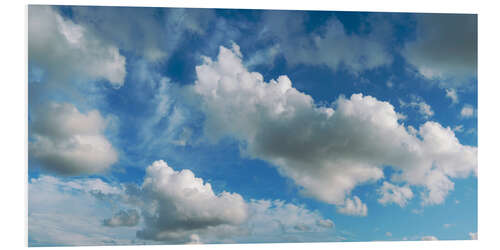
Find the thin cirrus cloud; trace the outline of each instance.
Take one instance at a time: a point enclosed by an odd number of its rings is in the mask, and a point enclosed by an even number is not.
[[[353,94],[349,99],[341,97],[335,102],[336,110],[331,107],[317,106],[311,96],[305,94],[292,87],[289,77],[283,76],[268,83],[264,81],[262,75],[256,72],[249,72],[244,66],[235,45],[232,50],[221,46],[216,62],[206,57],[204,63],[196,68],[197,79],[192,89],[193,94],[200,98],[200,108],[205,115],[204,134],[214,142],[226,136],[233,137],[242,143],[241,152],[243,156],[262,159],[274,164],[281,175],[291,178],[301,189],[301,193],[342,208],[354,202],[348,196],[355,187],[361,184],[375,181],[384,177],[382,166],[389,166],[402,171],[392,177],[393,181],[407,183],[411,185],[425,187],[425,192],[421,193],[422,204],[440,204],[454,185],[450,178],[466,177],[477,170],[477,148],[460,144],[452,130],[432,121],[425,122],[418,130],[419,137],[410,133],[404,125],[398,123],[398,116],[391,104],[360,94]]]
[[[58,103],[52,102],[45,105],[38,107],[33,117],[30,126],[30,131],[32,140],[29,143],[29,155],[38,161],[43,169],[57,174],[66,175],[84,175],[102,173],[109,170],[110,166],[117,162],[118,158],[118,154],[111,143],[109,142],[104,133],[109,121],[108,119],[102,117],[99,111],[92,110],[85,114],[80,112],[75,106],[69,103]]]

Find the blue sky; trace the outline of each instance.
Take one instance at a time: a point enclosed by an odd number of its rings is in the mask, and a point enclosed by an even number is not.
[[[470,15],[304,11],[283,11],[100,7],[30,6],[28,34],[29,142],[29,244],[33,246],[72,245],[279,242],[420,240],[427,239],[454,240],[477,238],[477,16]]]

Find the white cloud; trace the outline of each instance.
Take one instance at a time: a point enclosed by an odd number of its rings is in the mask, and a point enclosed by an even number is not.
[[[310,232],[320,232],[334,227],[334,223],[330,219],[325,219],[316,211],[311,211],[301,205],[297,205],[278,200],[252,200],[249,204],[249,213],[250,217],[247,224],[250,229],[252,234],[274,236],[287,233]]]
[[[344,214],[356,216],[366,216],[367,214],[367,208],[366,204],[362,203],[362,202],[359,197],[355,196],[354,195],[353,199],[347,198],[343,204],[337,207],[337,211]]]
[[[434,115],[434,112],[429,104],[428,104],[420,98],[418,97],[412,96],[412,101],[408,103],[401,100],[399,100],[400,106],[403,107],[411,107],[416,108],[418,112],[422,115],[427,118]]]
[[[290,78],[283,76],[265,83],[261,74],[254,72],[248,72],[241,62],[241,58],[229,49],[222,47],[216,61],[204,57],[204,63],[196,68],[197,78],[192,91],[201,103],[198,105],[205,115],[204,132],[205,136],[214,142],[226,136],[232,137],[241,142],[241,152],[243,156],[265,160],[276,166],[281,174],[290,178],[302,188],[301,193],[329,203],[345,207],[346,198],[354,187],[360,184],[377,180],[383,177],[382,166],[391,166],[400,172],[394,175],[394,181],[406,182],[410,185],[418,185],[426,187],[423,197],[427,204],[441,203],[448,192],[453,189],[453,183],[449,178],[464,177],[477,170],[477,148],[460,144],[451,129],[442,127],[439,123],[428,121],[415,130],[416,134],[407,132],[412,130],[398,123],[398,116],[391,104],[372,97],[355,94],[348,99],[341,97],[334,103],[336,108],[315,105],[313,98],[293,88]]]
[[[392,233],[391,232],[387,232],[384,234],[388,237],[392,237]]]
[[[45,175],[29,181],[29,229],[30,245],[92,245],[115,244],[157,244],[158,241],[172,243],[209,243],[220,242],[233,237],[244,242],[321,240],[330,239],[334,224],[332,220],[323,218],[318,211],[311,211],[303,205],[287,203],[280,200],[255,200],[245,201],[239,194],[224,192],[214,194],[210,184],[197,177],[189,170],[175,171],[162,161],[157,161],[147,168],[143,183],[139,186],[132,184],[111,184],[95,178],[63,179]]]
[[[42,176],[31,179],[28,185],[28,237],[30,246],[65,246],[88,245],[121,245],[139,243],[134,239],[138,227],[116,228],[102,227],[102,220],[108,216],[111,210],[108,206],[109,201],[97,198],[104,194],[117,194],[121,192],[120,187],[113,186],[98,179],[86,179],[66,180],[49,176]]]
[[[117,213],[112,216],[111,218],[103,220],[103,225],[111,227],[121,227],[123,226],[128,227],[135,226],[139,223],[140,217],[139,213],[134,209],[131,209],[127,210],[121,210]]]
[[[446,92],[446,97],[450,98],[452,102],[452,104],[457,104],[459,100],[458,97],[458,95],[455,89],[451,88],[445,90]]]
[[[475,112],[473,107],[470,105],[466,105],[461,109],[460,116],[463,118],[469,118],[473,116]]]
[[[28,6],[28,44],[29,62],[34,64],[46,71],[46,76],[60,84],[66,84],[66,82],[77,77],[89,80],[98,79],[104,79],[109,81],[113,87],[118,88],[123,85],[126,73],[125,65],[126,61],[125,57],[120,54],[118,48],[102,40],[89,31],[86,27],[75,23],[70,20],[64,18],[49,6],[32,6]]]
[[[437,241],[438,239],[437,237],[433,236],[425,236],[421,237],[421,240],[424,241]]]
[[[467,84],[467,80],[476,76],[477,72],[477,15],[441,14],[417,14],[417,33],[416,40],[407,42],[402,52],[407,61],[417,69],[420,74],[429,79],[439,80],[442,87],[461,87]]]
[[[443,224],[444,229],[445,228],[449,228],[455,225],[451,224]]]
[[[412,199],[413,195],[413,193],[411,189],[408,185],[404,186],[397,186],[385,181],[384,181],[383,185],[377,191],[381,196],[378,200],[378,202],[385,205],[386,204],[395,203],[402,207],[406,206],[408,200]]]
[[[478,234],[476,231],[475,233],[471,232],[469,234],[470,239],[473,240],[477,240],[478,238]]]
[[[269,37],[277,42],[273,47],[269,48],[268,56],[268,60],[259,60],[266,62],[272,61],[275,55],[272,50],[277,47],[283,54],[290,64],[296,64],[325,65],[336,71],[342,66],[350,72],[358,75],[360,72],[391,64],[392,58],[387,49],[384,47],[380,37],[387,37],[387,25],[382,21],[375,18],[368,18],[368,21],[373,28],[368,34],[360,35],[347,32],[341,22],[334,17],[330,17],[322,27],[312,32],[306,33],[305,25],[305,18],[302,13],[286,13],[266,12],[263,16],[264,25],[260,37],[268,38]],[[296,36],[301,33],[305,33],[307,35]]]
[[[131,52],[142,57],[151,62],[157,62],[166,60],[179,45],[183,40],[184,33],[199,34],[204,34],[215,15],[213,10],[209,9],[157,8],[127,8],[101,7],[73,6],[71,10],[73,15],[72,19],[79,23],[84,23],[89,30],[98,35],[104,40],[119,44],[121,49]],[[163,18],[158,18],[159,14]]]
[[[141,196],[146,206],[141,210],[145,223],[145,228],[136,233],[139,238],[150,240],[165,241],[177,240],[188,241],[193,234],[199,235],[212,228],[227,225],[237,225],[243,223],[248,217],[247,205],[239,194],[224,192],[217,195],[213,192],[211,185],[198,178],[189,170],[175,171],[162,160],[155,162],[146,169],[146,175],[141,188]]]
[[[29,142],[29,156],[37,159],[41,164],[44,169],[58,174],[67,175],[76,175],[101,173],[109,169],[118,159],[118,154],[110,143],[103,134],[108,122],[100,114],[98,110],[92,110],[85,114],[80,113],[74,105],[67,103],[50,103],[47,105],[37,107],[31,122],[30,127],[31,137],[33,140]]]
[[[458,125],[454,127],[453,130],[455,132],[463,132],[464,130],[464,126],[462,125]]]

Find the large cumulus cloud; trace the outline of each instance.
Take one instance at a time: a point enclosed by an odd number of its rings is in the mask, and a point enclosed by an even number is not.
[[[101,116],[100,112],[96,110],[92,110],[86,113],[82,113],[73,105],[69,103],[58,103],[53,102],[37,107],[30,126],[31,139],[29,143],[29,156],[39,161],[44,169],[57,174],[68,175],[80,175],[100,173],[108,170],[118,159],[118,154],[112,145],[105,136],[104,133],[109,121]]]
[[[341,97],[331,106],[317,106],[312,97],[293,88],[291,80],[284,75],[275,80],[264,82],[262,75],[256,72],[249,72],[242,64],[241,55],[234,45],[232,50],[221,47],[217,59],[204,58],[204,63],[196,68],[197,79],[191,91],[200,99],[199,106],[205,115],[204,134],[213,141],[226,137],[236,138],[241,144],[242,154],[249,157],[262,159],[274,164],[282,175],[290,178],[302,188],[302,193],[320,200],[343,207],[353,204],[363,204],[347,198],[355,187],[363,183],[371,182],[384,178],[383,167],[390,166],[398,170],[392,180],[426,187],[422,196],[425,204],[441,203],[449,191],[453,189],[453,183],[450,178],[464,177],[477,170],[477,148],[460,144],[452,130],[432,121],[422,124],[418,131],[404,126],[398,122],[398,115],[390,103],[378,100],[374,97],[355,94],[349,98]]]

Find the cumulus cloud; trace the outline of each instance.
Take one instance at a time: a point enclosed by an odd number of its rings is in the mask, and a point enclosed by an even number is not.
[[[221,47],[216,61],[204,57],[204,63],[196,68],[197,79],[191,91],[199,98],[199,106],[205,115],[204,135],[213,142],[225,137],[231,137],[240,141],[242,156],[262,159],[274,164],[282,175],[290,178],[302,188],[300,193],[340,207],[346,207],[347,203],[358,204],[355,199],[346,199],[353,188],[360,184],[375,181],[384,177],[382,166],[391,166],[400,171],[393,176],[394,181],[423,186],[425,190],[422,196],[428,205],[442,202],[448,192],[453,189],[453,183],[449,178],[464,177],[477,170],[477,148],[460,144],[450,128],[446,128],[435,122],[428,121],[413,131],[398,122],[398,116],[391,104],[372,97],[355,94],[348,99],[340,96],[332,107],[316,105],[312,97],[293,88],[291,80],[284,75],[275,80],[264,82],[262,75],[256,72],[250,72],[243,66],[241,57],[232,50]]]
[[[349,198],[345,200],[344,204],[338,206],[337,211],[344,214],[356,216],[366,216],[367,214],[367,208],[366,204],[362,203],[362,202],[359,197],[355,196],[354,195],[353,199],[349,199]]]
[[[407,42],[402,51],[402,53],[406,60],[417,69],[420,74],[429,79],[439,80],[442,87],[461,87],[468,83],[469,79],[477,76],[477,15],[449,14],[416,14],[417,26],[417,33],[416,40]]]
[[[175,171],[163,161],[157,161],[148,167],[142,184],[113,184],[95,178],[63,179],[50,176],[42,176],[30,180],[29,189],[29,223],[30,245],[92,245],[115,244],[156,244],[160,242],[194,244],[220,242],[232,237],[242,242],[274,242],[293,239],[297,241],[330,239],[334,224],[332,220],[323,218],[318,211],[312,211],[300,204],[294,204],[279,200],[255,200],[245,201],[239,194],[226,192],[214,193],[210,184],[197,177],[189,170]],[[309,236],[313,231],[316,238]],[[111,214],[117,208],[118,212]]]
[[[478,238],[478,234],[476,231],[475,233],[471,232],[469,234],[470,239],[473,240],[477,240]]]
[[[247,206],[243,199],[240,195],[235,193],[223,192],[217,195],[213,191],[211,185],[198,178],[189,170],[175,171],[163,161],[156,161],[146,169],[146,175],[143,183],[141,187],[141,195],[146,196],[148,208],[141,211],[145,222],[145,228],[136,233],[139,238],[150,240],[167,241],[179,238],[186,237],[186,241],[193,234],[198,235],[202,231],[210,228],[227,225],[237,225],[243,223],[248,217]]]
[[[263,17],[264,27],[262,31],[259,35],[264,38],[269,38],[277,43],[269,48],[266,54],[270,59],[261,61],[271,61],[276,54],[274,50],[279,49],[283,54],[289,63],[294,64],[326,65],[335,71],[342,67],[352,73],[357,74],[363,71],[372,69],[392,63],[392,58],[387,49],[379,38],[386,36],[387,25],[376,18],[369,18],[368,22],[370,26],[375,28],[366,34],[361,35],[347,32],[341,22],[336,17],[330,17],[323,26],[305,35],[299,35],[307,32],[304,24],[306,19],[302,13],[296,12],[291,12],[269,11],[264,13]],[[254,62],[254,58],[251,58],[250,62]]]
[[[106,119],[101,116],[99,111],[95,110],[91,110],[86,114],[80,113],[74,105],[67,103],[52,103],[37,108],[30,126],[30,130],[32,141],[29,142],[29,156],[38,160],[44,169],[58,174],[67,175],[80,175],[101,173],[109,169],[118,159],[118,154],[111,144],[104,135],[104,131],[108,123]]]
[[[421,240],[424,241],[437,241],[438,239],[437,237],[433,236],[425,236],[421,237]]]
[[[466,105],[461,109],[460,116],[463,118],[469,118],[473,116],[475,112],[473,107],[470,105]]]
[[[121,226],[130,227],[135,226],[139,223],[140,217],[139,213],[135,209],[132,209],[128,210],[121,210],[117,213],[112,216],[111,218],[103,220],[103,225],[111,227],[123,227]]]
[[[123,85],[126,73],[125,65],[126,61],[125,57],[121,55],[118,48],[111,44],[102,40],[83,26],[65,18],[49,6],[32,6],[28,7],[28,44],[29,62],[34,64],[46,71],[46,74],[48,78],[62,84],[77,77],[89,80],[98,79],[103,79],[109,81],[113,87],[118,88]]]
[[[407,206],[406,205],[408,201],[408,200],[412,199],[413,195],[413,193],[411,189],[408,185],[402,186],[397,186],[385,181],[384,181],[383,185],[377,191],[381,197],[378,200],[378,202],[385,205],[388,204],[393,203],[397,204],[401,207]]]

